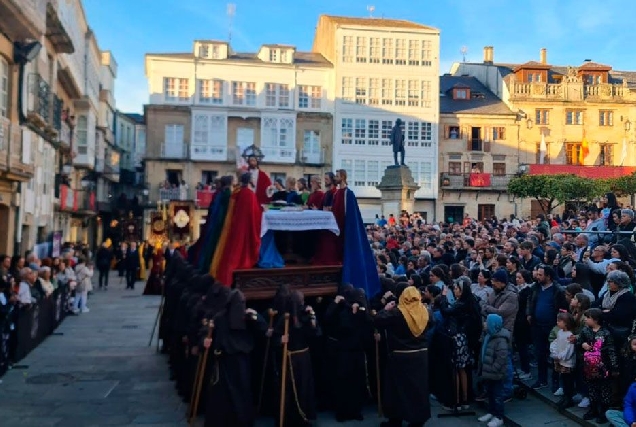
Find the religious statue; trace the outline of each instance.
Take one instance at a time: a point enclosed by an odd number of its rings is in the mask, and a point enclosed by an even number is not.
[[[405,148],[404,144],[405,138],[402,128],[402,121],[398,118],[395,123],[395,125],[392,129],[390,138],[393,150],[394,162],[395,166],[405,165],[404,161],[405,155]],[[398,153],[402,154],[401,155],[401,161],[402,162],[398,163]]]
[[[248,186],[255,192],[259,204],[266,204],[270,202],[271,196],[268,195],[268,189],[273,185],[268,175],[259,168],[259,163],[264,157],[262,151],[254,145],[252,145],[244,150],[241,155],[246,163],[246,171],[251,175],[251,181]]]

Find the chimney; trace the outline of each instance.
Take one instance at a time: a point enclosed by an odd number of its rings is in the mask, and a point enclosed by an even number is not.
[[[542,48],[540,51],[540,63],[545,65],[546,63],[547,65],[547,50],[546,48]]]
[[[485,46],[484,49],[484,57],[483,62],[486,64],[493,64],[494,58],[494,47],[492,46]]]

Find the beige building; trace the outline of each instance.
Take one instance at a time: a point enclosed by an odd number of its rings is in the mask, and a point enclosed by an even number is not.
[[[495,63],[494,58],[494,47],[485,47],[483,63],[455,63],[450,72],[454,75],[471,75],[479,80],[520,116],[519,141],[521,155],[518,160],[519,172],[537,174],[573,173],[584,176],[599,177],[619,176],[631,173],[636,165],[635,135],[636,127],[636,72],[615,70],[610,66],[587,60],[582,64],[571,66],[555,66],[550,64],[546,48],[539,51],[538,59],[521,64]],[[538,205],[528,203],[521,213],[525,216],[538,213]]]
[[[218,41],[195,41],[191,54],[146,54],[146,71],[150,88],[150,102],[145,107],[146,133],[145,178],[150,202],[183,199],[183,193],[163,188],[166,182],[172,187],[185,180],[189,188],[185,200],[196,202],[198,209],[194,221],[195,225],[201,221],[206,210],[195,190],[197,184],[210,184],[215,177],[235,173],[238,160],[245,149],[255,144],[265,154],[260,167],[274,179],[299,178],[331,170],[333,131],[331,97],[329,93],[331,65],[321,54],[297,51],[292,45],[263,45],[257,53],[235,53],[227,43]],[[194,226],[191,238],[198,238],[198,227]]]
[[[516,204],[511,202],[506,192],[508,182],[518,169],[519,157],[524,155],[520,152],[518,134],[519,124],[517,115],[505,104],[475,78],[467,76],[452,76],[448,74],[440,77],[440,101],[439,152],[440,188],[436,212],[436,220],[453,221],[461,221],[465,214],[480,220],[494,216],[501,217],[516,213]]]

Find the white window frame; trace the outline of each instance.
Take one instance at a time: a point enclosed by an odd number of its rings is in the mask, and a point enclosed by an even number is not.
[[[265,83],[265,103],[266,107],[278,107],[277,85],[276,83]]]
[[[355,97],[355,88],[354,84],[355,82],[353,77],[342,77],[342,97],[343,101],[354,102],[355,100],[354,95]]]
[[[232,104],[242,106],[256,106],[256,86],[255,82],[232,81]]]
[[[352,145],[353,141],[354,122],[352,118],[342,118],[341,123],[341,145]]]
[[[389,79],[385,78],[386,79],[382,79],[381,95],[382,105],[393,105],[394,95],[393,90],[394,92],[394,85],[395,83],[393,79]]]
[[[407,44],[405,39],[395,39],[395,53],[396,57],[395,62],[396,65],[407,65]]]
[[[77,116],[76,129],[75,127],[77,147],[82,146],[86,147],[88,144],[88,114],[81,114]]]
[[[420,40],[408,40],[408,66],[420,66],[420,54],[421,50],[420,45]]]
[[[367,126],[367,145],[374,146],[378,146],[380,139],[380,120],[374,119],[369,119]]]
[[[8,117],[9,99],[9,66],[8,62],[4,57],[0,56],[0,117]]]
[[[397,106],[405,106],[407,103],[407,90],[408,88],[406,79],[396,79],[394,85],[395,83],[395,88],[394,92],[395,96],[394,104]]]
[[[421,84],[419,80],[408,80],[408,107],[420,107],[420,101],[421,91],[420,86]]]
[[[321,138],[320,131],[316,130],[305,130],[303,134],[303,149],[306,153],[315,154],[320,154],[321,148]]]
[[[394,40],[391,38],[383,38],[382,43],[382,64],[394,64],[394,57],[395,53],[394,48]]]
[[[422,80],[424,81],[421,81],[421,93],[420,98],[422,107],[431,107],[431,82],[426,80]]]
[[[190,100],[189,87],[189,78],[168,77],[164,77],[164,100],[167,102],[182,102]]]
[[[223,87],[224,83],[223,80],[215,79],[199,79],[199,102],[206,104],[217,105],[223,105]]]
[[[367,37],[363,36],[357,36],[356,39],[356,63],[366,63],[367,61],[368,52]]]
[[[432,66],[432,41],[430,40],[422,40],[421,47],[421,66],[428,66],[428,67]]]
[[[354,145],[366,145],[367,129],[367,120],[363,118],[356,118],[354,121]]]
[[[370,47],[369,62],[372,63],[377,64],[381,63],[382,59],[382,43],[381,38],[375,37],[371,37],[369,43]]]
[[[367,104],[368,87],[367,86],[367,77],[356,77],[355,82],[355,100],[356,104]]]
[[[344,35],[342,41],[343,39],[342,50],[342,62],[352,63],[354,58],[354,37]]]

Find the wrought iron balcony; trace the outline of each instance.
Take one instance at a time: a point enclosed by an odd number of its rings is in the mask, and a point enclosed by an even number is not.
[[[508,184],[515,175],[496,175],[489,173],[478,173],[456,174],[452,174],[445,172],[440,174],[440,184],[442,189],[458,190],[465,189],[479,189],[500,190],[504,191],[507,190]]]
[[[35,125],[42,128],[46,127],[49,123],[51,112],[50,103],[51,101],[49,84],[37,73],[33,73],[28,76],[27,110],[27,118]]]
[[[53,95],[52,98],[53,107],[52,114],[52,127],[60,133],[62,129],[62,118],[63,102],[57,95]]]

